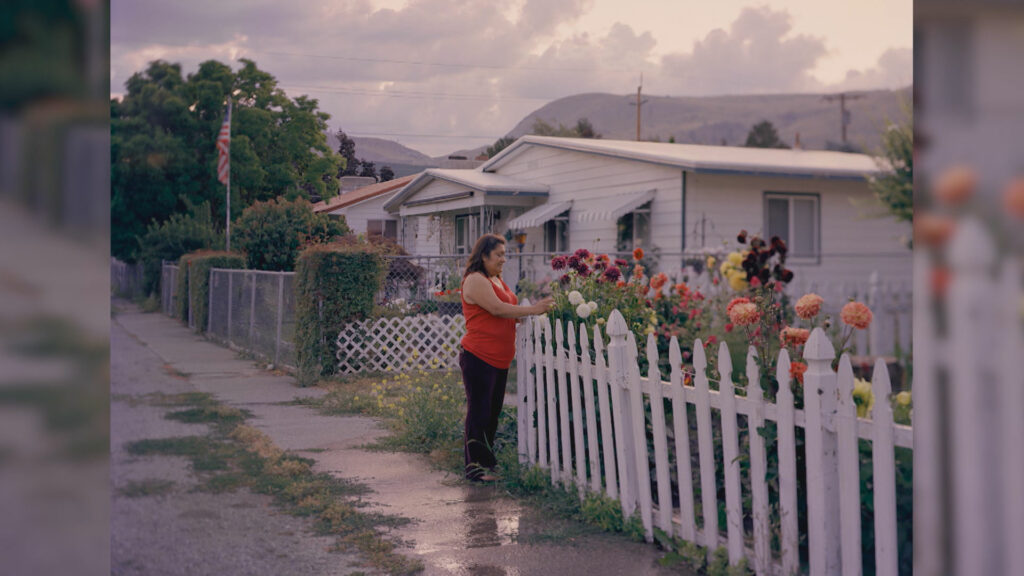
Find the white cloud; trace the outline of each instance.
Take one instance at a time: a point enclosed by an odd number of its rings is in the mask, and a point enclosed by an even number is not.
[[[889,48],[879,58],[876,66],[865,70],[849,70],[843,81],[828,87],[836,91],[887,88],[892,89],[905,87],[912,83],[913,75],[913,57],[912,50],[908,48]]]

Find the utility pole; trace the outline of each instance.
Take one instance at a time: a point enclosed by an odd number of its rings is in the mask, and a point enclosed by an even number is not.
[[[863,94],[855,94],[839,93],[841,94],[824,96],[823,100],[831,102],[838,99],[840,103],[840,115],[841,137],[843,145],[847,143],[847,127],[850,123],[851,117],[850,113],[846,110],[846,103],[847,99],[852,100],[863,98]]]
[[[630,105],[636,106],[637,111],[636,120],[636,140],[641,141],[641,108],[643,104],[647,103],[647,100],[642,100],[642,74],[641,72],[640,80],[640,84],[637,89],[636,102],[631,102]]]

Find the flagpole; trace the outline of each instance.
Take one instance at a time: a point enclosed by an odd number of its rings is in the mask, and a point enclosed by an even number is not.
[[[230,215],[231,211],[230,200],[230,164],[229,164],[226,189],[226,250],[230,252],[231,248],[230,243]]]

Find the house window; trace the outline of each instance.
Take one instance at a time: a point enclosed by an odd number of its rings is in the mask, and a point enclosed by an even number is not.
[[[638,248],[646,248],[650,246],[651,224],[651,203],[646,203],[634,211],[620,218],[617,223],[617,242],[616,249],[621,252],[628,252]]]
[[[382,236],[397,242],[398,237],[397,230],[397,220],[371,219],[367,221],[367,236]]]
[[[569,250],[568,235],[569,220],[568,211],[566,211],[544,223],[545,251],[550,252],[565,252]]]
[[[473,247],[478,236],[478,216],[474,215],[462,215],[455,217],[455,254],[469,254]]]
[[[819,239],[820,235],[820,221],[819,198],[817,194],[777,194],[771,193],[765,195],[765,227],[767,239],[777,236],[787,243],[789,255],[794,258],[818,258],[820,253]]]

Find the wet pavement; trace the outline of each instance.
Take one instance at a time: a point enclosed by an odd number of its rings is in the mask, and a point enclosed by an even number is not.
[[[370,451],[359,448],[386,433],[374,419],[357,416],[322,416],[309,407],[281,404],[297,397],[323,394],[322,389],[297,387],[291,377],[264,372],[254,363],[196,335],[177,322],[159,314],[141,314],[131,305],[119,301],[112,331],[122,330],[153,354],[151,362],[165,371],[181,371],[175,384],[184,382],[193,389],[214,394],[220,400],[253,413],[249,423],[265,432],[279,446],[315,460],[314,470],[365,483],[373,492],[363,497],[372,509],[413,519],[412,523],[393,529],[392,535],[404,543],[400,551],[424,561],[426,575],[509,576],[630,574],[634,575],[680,574],[656,564],[660,555],[654,546],[591,530],[524,505],[494,487],[470,485],[449,474],[432,468],[424,456]],[[117,338],[112,342],[112,356],[125,353]],[[289,572],[318,574],[322,571]]]

